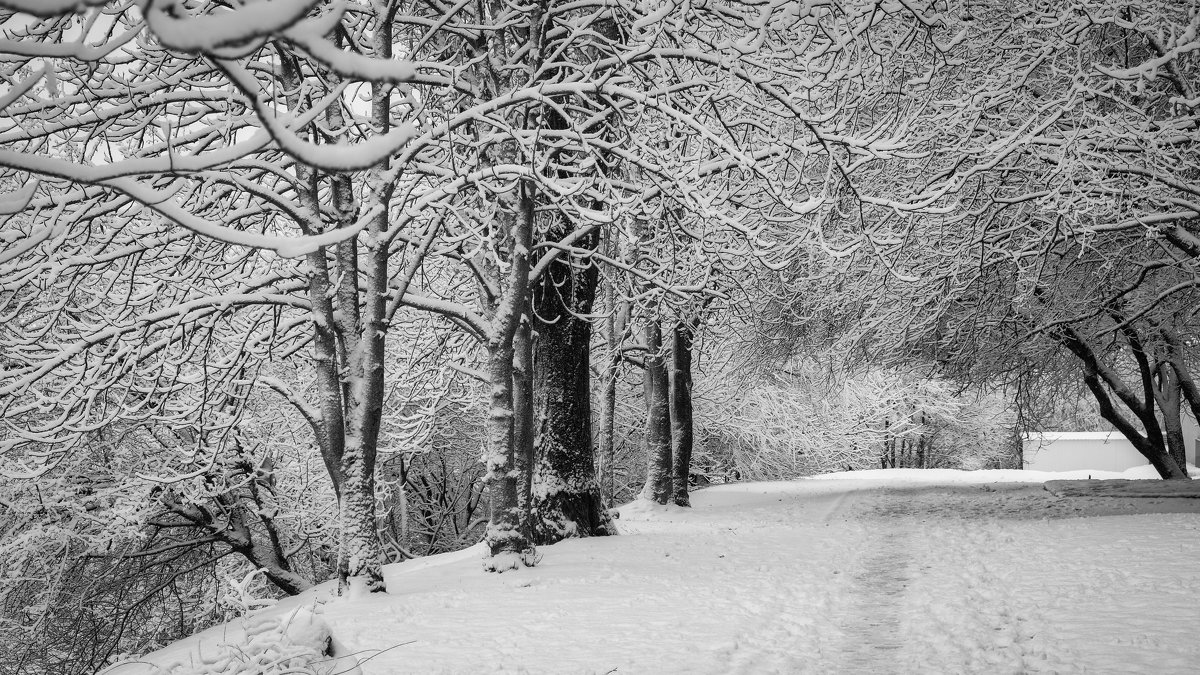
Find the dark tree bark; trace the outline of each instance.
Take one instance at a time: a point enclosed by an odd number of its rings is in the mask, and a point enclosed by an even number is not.
[[[1155,399],[1161,412],[1168,453],[1180,467],[1187,467],[1185,441],[1181,417],[1182,392],[1180,382],[1172,365],[1165,361],[1158,364],[1156,375]]]
[[[690,323],[681,321],[675,324],[672,333],[672,344],[670,354],[669,386],[670,410],[672,481],[672,499],[677,506],[690,506],[688,484],[693,446],[692,363],[692,349],[695,331]]]
[[[880,457],[880,467],[885,469],[888,468],[888,459],[890,452],[891,442],[890,419],[884,419],[884,429],[883,448]]]
[[[1062,326],[1055,331],[1054,337],[1083,363],[1084,381],[1098,403],[1101,416],[1115,426],[1152,465],[1163,479],[1188,479],[1187,473],[1168,452],[1155,410],[1153,375],[1140,340],[1134,331],[1127,326],[1121,331],[1130,343],[1143,385],[1141,396],[1130,387],[1112,370],[1106,366],[1087,342],[1070,326]],[[1139,431],[1136,425],[1119,412],[1109,394],[1110,390],[1138,420],[1144,432]]]
[[[662,334],[658,321],[651,319],[646,323],[645,334],[646,352],[644,374],[644,386],[647,411],[645,438],[646,454],[648,459],[647,478],[642,491],[642,497],[665,505],[670,501],[672,494],[671,430],[670,422],[669,379],[662,349]]]
[[[590,351],[592,330],[588,316],[594,307],[599,272],[594,265],[574,263],[568,258],[561,258],[548,266],[533,291],[536,336],[533,356],[535,424],[537,428],[533,485],[533,536],[536,543],[552,543],[571,536],[600,536],[613,534],[611,521],[603,507],[596,475],[592,428]],[[593,233],[575,241],[577,247],[594,250],[598,243],[598,234]],[[566,232],[553,233],[564,237]]]
[[[1190,411],[1196,420],[1200,422],[1200,389],[1195,382],[1187,368],[1183,353],[1183,343],[1177,333],[1171,328],[1164,326],[1159,326],[1159,330],[1167,346],[1166,353],[1166,359],[1172,369],[1182,397],[1187,402]],[[1186,467],[1186,445],[1182,450],[1183,462],[1182,466]]]
[[[217,497],[217,508],[205,508],[181,500],[171,488],[160,493],[157,500],[167,510],[151,521],[154,525],[172,530],[180,530],[188,526],[206,534],[205,540],[223,543],[263,572],[265,578],[289,595],[296,595],[313,586],[312,582],[293,571],[283,551],[273,519],[261,515],[255,516],[266,533],[265,541],[260,537],[256,537],[248,521],[246,507],[236,497],[221,495]],[[256,489],[254,481],[248,480],[251,489]],[[143,550],[138,556],[148,555]]]

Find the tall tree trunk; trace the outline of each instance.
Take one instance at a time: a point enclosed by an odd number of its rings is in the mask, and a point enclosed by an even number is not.
[[[388,230],[388,208],[394,187],[385,176],[387,166],[377,165],[368,171],[363,197],[376,214],[367,225],[368,238],[360,267],[360,245],[355,237],[308,254],[308,289],[314,328],[313,346],[320,416],[312,421],[322,456],[338,498],[342,549],[338,564],[339,592],[384,592],[382,547],[376,525],[374,473],[384,394],[384,369],[389,254],[383,234]],[[316,170],[296,164],[300,202],[313,214],[332,213],[337,228],[351,227],[358,211],[354,189],[347,175],[330,175],[330,202],[322,205],[317,187],[322,177]],[[372,85],[371,115],[378,129],[386,133],[390,125],[391,86]],[[288,91],[289,107],[298,109],[301,74],[295,61],[284,52],[280,59],[281,77]],[[381,25],[374,38],[381,57],[390,56],[390,28]],[[326,129],[338,132],[347,125],[339,110],[332,106],[325,115]],[[305,234],[315,234],[326,226],[317,219],[300,224]]]
[[[527,303],[514,337],[514,357],[513,392],[515,461],[520,480],[518,491],[518,503],[522,519],[521,530],[526,537],[533,537],[533,515],[532,485],[535,462],[534,395],[534,383],[532,314]]]
[[[487,423],[488,454],[486,458],[487,480],[491,507],[490,516],[485,535],[490,558],[484,567],[491,571],[505,571],[533,561],[531,544],[523,531],[523,523],[527,521],[521,509],[520,498],[522,479],[516,469],[517,461],[514,437],[513,372],[513,350],[511,340],[488,351],[488,374],[491,380],[490,407]]]
[[[669,379],[662,348],[662,337],[659,322],[655,319],[648,319],[645,330],[646,349],[644,375],[644,387],[647,412],[645,435],[645,442],[648,465],[646,482],[641,497],[666,505],[672,496],[672,470],[669,389]]]
[[[618,301],[614,281],[609,279],[602,282],[605,308],[607,312],[603,325],[603,337],[605,345],[605,361],[602,375],[601,406],[599,417],[597,460],[597,473],[604,505],[611,505],[615,495],[614,465],[615,461],[615,420],[617,396],[617,381],[622,361],[621,349],[628,319],[631,303],[627,300]],[[607,255],[612,256],[614,247],[612,237],[605,237],[604,244]]]
[[[533,203],[524,184],[520,183],[509,191],[497,195],[495,225],[498,232],[506,233],[509,241],[509,269],[503,293],[492,310],[491,329],[487,345],[490,388],[490,406],[487,421],[486,481],[491,501],[490,516],[484,538],[490,552],[484,569],[498,572],[536,564],[536,553],[523,525],[528,521],[520,503],[524,480],[518,469],[520,451],[515,444],[514,371],[514,343],[523,308],[528,307],[530,252],[533,217]],[[515,157],[500,155],[498,163],[515,161]],[[515,153],[515,147],[507,144],[501,151]]]
[[[385,390],[386,324],[389,254],[382,242],[389,225],[386,206],[391,196],[390,183],[381,176],[378,168],[372,168],[367,177],[367,199],[377,207],[377,214],[367,226],[372,238],[366,245],[360,265],[357,245],[345,242],[336,249],[340,277],[336,286],[337,312],[335,316],[345,353],[346,442],[341,462],[343,482],[341,505],[347,564],[342,588],[352,593],[387,591],[382,572],[383,552],[376,520],[375,493],[375,469]],[[354,219],[354,199],[349,180],[338,177],[335,204],[343,227],[348,227]],[[365,291],[360,298],[357,280],[361,277]]]
[[[692,349],[694,337],[694,329],[688,322],[680,321],[675,323],[672,333],[671,361],[669,375],[669,383],[672,472],[672,497],[675,504],[681,506],[690,506],[688,487],[693,446],[692,361]]]
[[[587,316],[592,312],[598,281],[598,269],[592,264],[580,268],[567,257],[549,264],[533,291],[533,303],[537,333],[534,350],[536,442],[536,463],[533,482],[533,534],[535,543],[552,543],[568,537],[614,534],[611,522],[603,508],[596,476],[592,429],[590,349],[591,343],[591,323]],[[599,241],[594,233],[574,243],[580,248],[594,249]],[[565,232],[554,232],[561,238]]]
[[[611,505],[614,498],[615,428],[615,414],[617,398],[617,381],[621,359],[619,341],[614,313],[610,305],[610,314],[605,320],[604,338],[606,349],[604,368],[602,376],[601,405],[599,420],[597,460],[597,469],[598,479],[601,489],[602,502]]]

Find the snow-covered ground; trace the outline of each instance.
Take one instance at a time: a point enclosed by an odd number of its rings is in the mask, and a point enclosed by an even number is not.
[[[1191,586],[1200,570],[1200,499],[1053,496],[1032,480],[1088,477],[1068,474],[1031,475],[1027,472],[915,472],[899,470],[832,475],[816,480],[717,486],[694,493],[692,510],[635,503],[621,509],[619,537],[569,541],[543,548],[540,566],[499,575],[482,573],[477,549],[389,566],[387,596],[314,603],[328,590],[282,603],[253,619],[310,623],[310,605],[333,635],[340,654],[353,653],[363,674],[436,673],[1200,673],[1200,605]],[[109,670],[110,675],[140,675],[176,663],[175,673],[203,672],[223,642],[238,642],[244,631],[236,622],[190,638],[135,663]],[[354,664],[343,658],[328,670],[353,673]],[[292,633],[320,635],[311,626]]]

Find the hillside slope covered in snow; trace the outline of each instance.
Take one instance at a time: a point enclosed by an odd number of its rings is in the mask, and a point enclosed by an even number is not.
[[[285,631],[301,643],[331,634],[339,659],[319,665],[317,672],[364,673],[852,673],[1197,672],[1200,654],[1195,636],[1200,610],[1190,586],[1200,554],[1200,499],[1057,497],[1036,484],[999,481],[1046,479],[1017,472],[921,473],[867,472],[871,477],[728,485],[694,492],[692,510],[635,503],[621,509],[619,537],[568,541],[543,549],[539,566],[501,575],[482,573],[477,549],[387,567],[388,595],[352,600],[329,599],[327,587],[262,611],[250,619],[210,630],[132,663],[111,668],[109,674],[232,672],[255,651],[245,629],[262,641]],[[232,657],[220,644],[239,644]]]

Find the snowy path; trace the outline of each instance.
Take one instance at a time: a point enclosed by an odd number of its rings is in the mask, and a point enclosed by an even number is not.
[[[908,525],[888,528],[876,526],[869,529],[867,552],[854,576],[846,607],[833,618],[843,635],[837,658],[829,671],[843,673],[881,673],[894,669],[905,643],[901,636],[902,620],[902,604],[909,586],[912,557],[910,550],[911,531]]]
[[[652,508],[637,503],[622,510],[620,537],[571,541],[545,548],[539,567],[497,576],[481,573],[478,552],[469,551],[388,567],[389,596],[327,603],[320,610],[341,644],[361,657],[366,675],[414,673],[743,673],[1188,673],[1200,671],[1200,605],[1191,589],[1200,555],[1200,499],[1060,499],[1034,485],[908,486],[876,481],[832,480],[721,486],[694,493],[694,509]],[[194,638],[152,658],[159,662],[195,646]],[[145,673],[129,667],[112,675]]]

